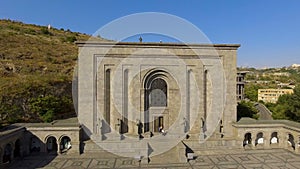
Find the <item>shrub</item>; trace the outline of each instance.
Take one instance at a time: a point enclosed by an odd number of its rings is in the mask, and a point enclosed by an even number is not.
[[[30,101],[30,107],[31,111],[40,115],[42,120],[45,122],[49,122],[53,120],[54,118],[54,113],[59,110],[59,100],[57,97],[50,95],[46,96],[42,96],[35,98],[31,98]]]
[[[60,116],[60,114],[63,114],[70,111],[72,108],[72,103],[71,99],[64,96],[63,97],[59,97],[51,95],[45,95],[47,96],[42,96],[35,98],[30,99],[30,110],[35,113],[39,114],[41,118],[44,122],[50,122]]]
[[[72,43],[76,41],[78,39],[74,36],[68,36],[66,39],[66,41]]]
[[[45,27],[44,26],[41,30],[42,34],[47,35],[52,35],[50,31]]]
[[[242,102],[238,103],[237,110],[237,118],[238,120],[243,117],[248,117],[252,118],[257,119],[259,118],[258,111],[254,106],[255,105],[251,102],[241,101]]]

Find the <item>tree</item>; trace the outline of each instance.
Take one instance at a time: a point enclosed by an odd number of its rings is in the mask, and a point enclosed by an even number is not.
[[[286,105],[288,105],[288,108],[286,112],[286,116],[291,120],[300,122],[300,86],[298,86],[294,89],[294,93],[288,97],[290,98],[286,100],[285,101]]]
[[[245,97],[251,100],[252,101],[257,101],[258,97],[258,89],[261,88],[257,85],[252,84],[248,84],[246,85],[245,86]]]
[[[50,122],[52,121],[61,114],[62,114],[69,111],[71,110],[69,110],[72,105],[72,101],[69,99],[65,97],[59,97],[51,95],[47,95],[45,96],[41,96],[36,98],[32,98],[30,101],[30,107],[31,111],[40,115],[41,119],[45,122]]]
[[[238,103],[237,110],[237,118],[238,120],[243,117],[248,117],[256,119],[258,119],[258,117],[259,117],[257,113],[258,113],[258,110],[255,108],[253,103],[252,102],[240,101],[242,102]]]
[[[275,104],[271,104],[269,103],[265,105],[272,111],[272,117],[275,119],[286,119],[294,121],[300,122],[300,86],[298,86],[294,88],[294,92],[293,94],[289,94],[281,95],[278,99],[277,103]]]

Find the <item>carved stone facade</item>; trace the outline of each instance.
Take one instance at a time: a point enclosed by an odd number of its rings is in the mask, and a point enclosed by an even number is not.
[[[203,142],[211,136],[217,135],[225,139],[234,137],[234,129],[232,125],[236,120],[236,52],[239,45],[222,44],[218,45],[200,44],[146,43],[131,43],[127,42],[113,43],[88,41],[90,42],[78,42],[79,49],[78,78],[78,118],[87,136],[94,139],[99,138],[101,143],[115,137],[116,139],[120,133],[125,138],[131,137],[136,138],[140,137],[147,138],[157,134],[161,128],[168,131],[170,138],[188,135],[192,139]]]

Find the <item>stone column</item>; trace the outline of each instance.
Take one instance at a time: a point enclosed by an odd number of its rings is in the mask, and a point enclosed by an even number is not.
[[[299,141],[300,138],[297,139],[299,140],[295,140],[295,153],[299,154],[300,152],[300,139]]]
[[[250,149],[257,148],[255,147],[256,135],[253,134],[255,133],[251,132],[251,143],[248,145],[252,148]]]
[[[270,139],[271,139],[269,134],[269,132],[267,136],[266,133],[263,138],[264,140],[264,148],[269,149],[270,147]]]
[[[61,154],[60,151],[60,144],[59,140],[56,141],[57,145],[57,154],[60,155]]]
[[[278,136],[279,146],[281,148],[287,148],[288,147],[287,142],[287,136],[284,135],[284,133],[280,133],[280,135],[278,132]]]

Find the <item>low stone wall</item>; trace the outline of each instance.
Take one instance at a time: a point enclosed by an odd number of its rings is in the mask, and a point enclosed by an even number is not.
[[[261,149],[282,148],[287,149],[293,152],[300,154],[300,124],[298,123],[286,120],[256,120],[248,118],[243,118],[238,122],[233,125],[236,128],[237,142],[242,147],[246,149]]]
[[[10,162],[17,156],[23,156],[24,154],[24,152],[22,150],[23,148],[21,144],[18,144],[24,141],[24,135],[26,131],[26,128],[21,126],[13,125],[12,125],[2,129],[4,130],[0,132],[0,164]]]
[[[80,152],[81,131],[81,127],[77,121],[77,119],[73,119],[69,120],[63,120],[57,121],[50,123],[31,123],[15,124],[8,126],[4,128],[0,131],[0,165],[12,162],[16,158],[25,156],[35,152],[44,153],[50,153],[55,155],[68,154],[79,154]]]

